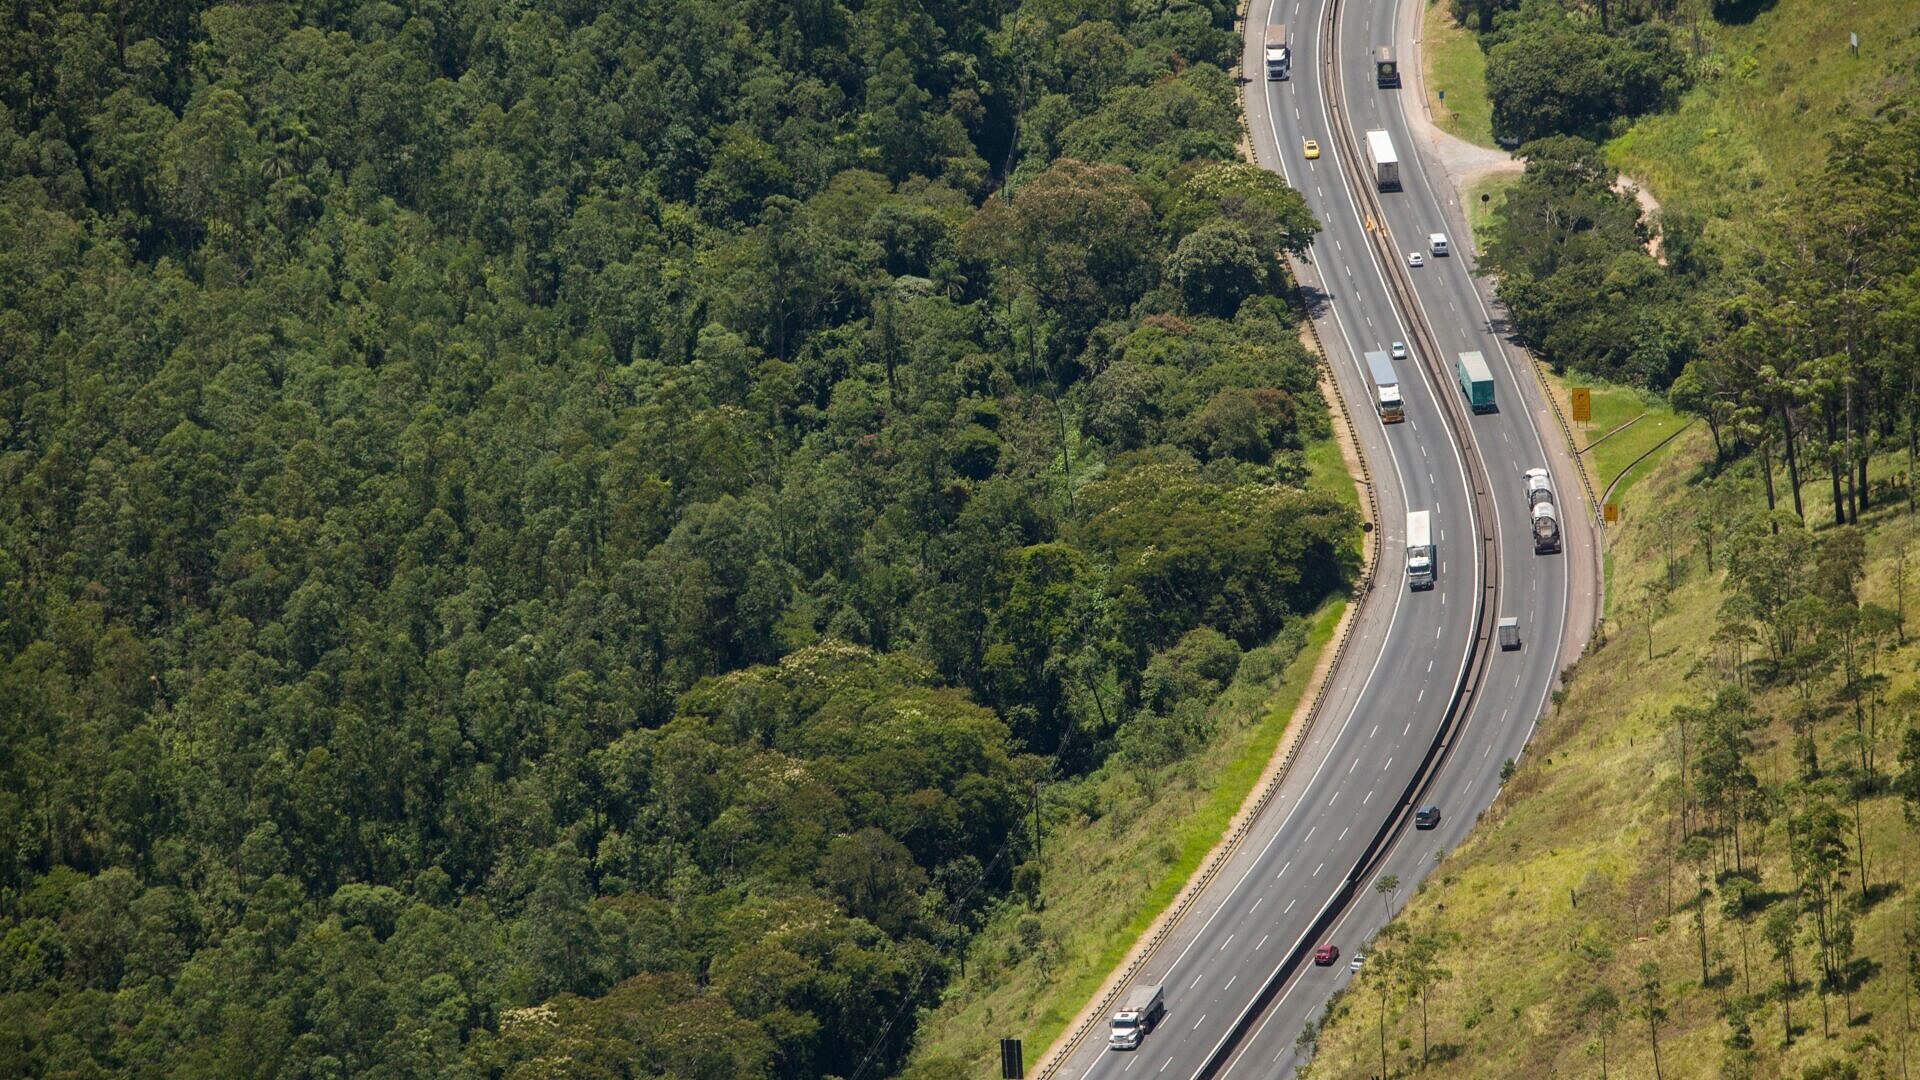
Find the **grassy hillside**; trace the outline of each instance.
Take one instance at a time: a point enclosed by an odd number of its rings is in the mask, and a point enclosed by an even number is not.
[[[1430,0],[1423,14],[1420,51],[1429,110],[1437,125],[1454,135],[1486,147],[1495,147],[1491,124],[1491,108],[1486,89],[1486,59],[1476,36],[1453,21],[1447,3]]]
[[[1912,100],[1920,86],[1920,5],[1902,0],[1781,0],[1776,4],[1746,4],[1763,10],[1748,22],[1723,25],[1701,21],[1710,51],[1698,62],[1704,78],[1674,112],[1642,118],[1608,146],[1608,159],[1623,172],[1643,180],[1665,205],[1735,222],[1756,203],[1770,206],[1795,184],[1816,174],[1826,161],[1826,134],[1846,119],[1871,115],[1889,103]],[[1849,46],[1849,33],[1859,34],[1858,55]]]
[[[1208,709],[1209,744],[1191,757],[1165,767],[1143,769],[1115,764],[1080,780],[1051,787],[1043,801],[1039,885],[999,906],[968,948],[965,963],[922,1033],[905,1076],[917,1080],[981,1077],[996,1068],[999,1038],[1020,1037],[1030,1067],[1064,1030],[1215,847],[1279,747],[1348,606],[1343,598],[1331,601],[1272,642],[1247,652],[1233,678]],[[1310,442],[1304,455],[1309,488],[1330,494],[1359,514],[1360,499],[1335,437]],[[1351,536],[1356,559],[1361,537]]]
[[[1614,496],[1624,515],[1607,537],[1608,620],[1498,801],[1386,932],[1364,974],[1326,1013],[1309,1077],[1404,1076],[1422,1068],[1433,1076],[1908,1077],[1920,1068],[1913,999],[1920,996],[1920,900],[1913,823],[1920,818],[1920,640],[1909,620],[1915,518],[1907,512],[1903,453],[1873,457],[1874,503],[1854,528],[1836,530],[1824,472],[1812,465],[1801,490],[1808,530],[1787,517],[1773,532],[1757,461],[1752,455],[1715,476],[1711,434],[1698,422],[1622,477]],[[1606,146],[1607,164],[1644,181],[1668,209],[1706,217],[1709,241],[1734,258],[1757,216],[1804,194],[1825,165],[1828,132],[1913,96],[1920,73],[1920,6],[1881,0],[1841,3],[1780,0],[1725,26],[1704,20],[1694,48],[1700,80],[1673,112],[1642,118]],[[1686,419],[1634,390],[1595,391],[1595,423],[1577,438],[1588,443],[1642,410],[1648,414],[1586,455],[1596,491]],[[1779,507],[1792,509],[1785,464],[1774,460]]]
[[[1116,768],[1051,791],[1045,808],[1044,887],[1025,904],[1007,904],[970,945],[964,972],[949,985],[944,1005],[927,1024],[907,1076],[919,1080],[984,1076],[996,1067],[999,1038],[1022,1038],[1028,1065],[1036,1063],[1214,848],[1270,760],[1346,607],[1345,599],[1329,603],[1299,632],[1245,655],[1237,680],[1212,708],[1220,736],[1207,750],[1178,765],[1145,773]]]
[[[1909,935],[1919,925],[1912,837],[1897,789],[1914,764],[1900,758],[1901,741],[1919,689],[1920,638],[1891,626],[1873,654],[1859,650],[1865,741],[1859,738],[1837,653],[1814,665],[1804,684],[1763,662],[1763,643],[1730,646],[1721,631],[1729,590],[1726,512],[1762,509],[1758,478],[1750,467],[1703,484],[1712,446],[1697,429],[1679,437],[1623,499],[1625,522],[1611,535],[1613,616],[1501,798],[1397,920],[1398,934],[1438,936],[1437,966],[1452,974],[1428,991],[1429,1070],[1438,1077],[1600,1075],[1601,1016],[1592,989],[1607,986],[1622,1004],[1605,1049],[1610,1075],[1654,1076],[1653,1045],[1641,1008],[1643,985],[1654,982],[1665,1017],[1657,1027],[1664,1075],[1800,1076],[1830,1060],[1848,1062],[1866,1075],[1897,1075],[1902,1052],[1911,1053]],[[1390,1072],[1414,1069],[1421,1055],[1421,1008],[1388,965],[1378,965],[1330,1010],[1311,1077],[1377,1076],[1380,1068],[1380,990],[1389,982],[1385,1030]],[[1759,789],[1741,828],[1741,866],[1732,867],[1731,830],[1712,826],[1710,785],[1703,784],[1701,720],[1691,716],[1683,733],[1674,708],[1700,704],[1729,686],[1746,690],[1752,749],[1744,761]],[[1810,902],[1798,899],[1796,881],[1813,878],[1813,855],[1790,856],[1789,822],[1804,835],[1811,807],[1838,810],[1836,885],[1827,915],[1850,924],[1854,955],[1825,994],[1818,977],[1819,932]],[[1901,567],[1915,527],[1902,502],[1882,507],[1862,529],[1861,610],[1905,608]],[[1791,940],[1797,977],[1790,992],[1765,926],[1800,910]],[[1710,504],[1720,513],[1713,570],[1707,568],[1706,532],[1696,527]],[[1845,536],[1829,528],[1805,537],[1822,550],[1837,550]],[[1821,495],[1809,484],[1809,519],[1821,520]],[[1702,895],[1707,974],[1701,973]],[[1829,630],[1822,652],[1840,645]]]

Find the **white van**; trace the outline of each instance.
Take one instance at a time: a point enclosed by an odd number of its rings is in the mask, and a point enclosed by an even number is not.
[[[1449,256],[1449,244],[1446,235],[1441,233],[1433,233],[1428,237],[1432,254],[1437,257]]]

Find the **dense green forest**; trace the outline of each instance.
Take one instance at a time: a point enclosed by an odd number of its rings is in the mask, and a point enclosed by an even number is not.
[[[972,929],[1034,874],[1023,824],[1036,781],[1182,756],[1239,656],[1347,583],[1351,513],[1304,487],[1301,447],[1329,424],[1275,261],[1317,228],[1294,192],[1237,159],[1230,3],[722,3],[715,0],[235,4],[25,0],[0,34],[0,855],[0,1074],[43,1076],[879,1076],[897,1069]]]

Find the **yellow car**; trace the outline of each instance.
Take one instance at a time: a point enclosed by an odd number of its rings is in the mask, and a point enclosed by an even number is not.
[[[1317,159],[1320,155],[1320,148],[1317,141],[1309,138],[1303,140],[1303,152],[1306,159]]]

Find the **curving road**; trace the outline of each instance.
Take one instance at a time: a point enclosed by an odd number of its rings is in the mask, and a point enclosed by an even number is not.
[[[1296,1036],[1351,976],[1346,961],[1384,923],[1388,906],[1369,887],[1379,875],[1398,874],[1400,901],[1494,798],[1503,761],[1520,756],[1557,675],[1568,613],[1568,570],[1587,565],[1586,530],[1572,522],[1568,556],[1533,554],[1520,471],[1545,464],[1556,471],[1556,494],[1579,505],[1564,452],[1542,440],[1558,438],[1531,373],[1506,351],[1474,280],[1465,225],[1439,170],[1425,168],[1403,111],[1419,90],[1376,90],[1369,50],[1393,37],[1396,4],[1348,0],[1337,13],[1338,85],[1329,84],[1323,40],[1335,0],[1250,0],[1245,61],[1248,118],[1257,158],[1302,192],[1326,229],[1297,269],[1374,473],[1383,535],[1376,589],[1361,610],[1349,662],[1334,673],[1326,703],[1283,786],[1262,819],[1136,981],[1164,983],[1168,1014],[1137,1052],[1109,1052],[1098,1030],[1065,1060],[1056,1075],[1071,1077],[1194,1077],[1219,1058],[1230,1075],[1289,1075],[1299,1063]],[[1444,809],[1438,830],[1401,830],[1343,908],[1335,907],[1341,887],[1419,769],[1467,663],[1482,579],[1473,557],[1476,528],[1493,533],[1500,559],[1500,613],[1520,618],[1523,649],[1494,655],[1473,708],[1455,729],[1450,757],[1421,800]],[[1446,354],[1438,365],[1399,361],[1408,422],[1382,426],[1372,412],[1363,352],[1417,339],[1392,301],[1388,272],[1366,230],[1383,226],[1401,260],[1436,231],[1454,237],[1455,254],[1407,271],[1422,317]],[[1467,431],[1491,482],[1495,521],[1476,522],[1467,472],[1437,395],[1460,392],[1440,376],[1461,350],[1481,350],[1494,373],[1500,412],[1471,416]],[[1366,129],[1388,129],[1401,158],[1403,190],[1379,195],[1384,221],[1372,222],[1364,194],[1350,191],[1338,157],[1348,151],[1331,124],[1337,112],[1350,117],[1360,146]],[[1440,570],[1435,590],[1411,594],[1404,585],[1404,526],[1407,509],[1433,509]],[[1265,81],[1259,47],[1267,22],[1288,23],[1294,51],[1291,81]],[[1341,946],[1341,962],[1327,969],[1300,962],[1301,954],[1324,939]],[[1409,20],[1395,50],[1407,67],[1416,64]],[[1302,139],[1317,139],[1324,156],[1311,162],[1302,155]],[[1264,1002],[1255,1000],[1276,975],[1282,980]]]

